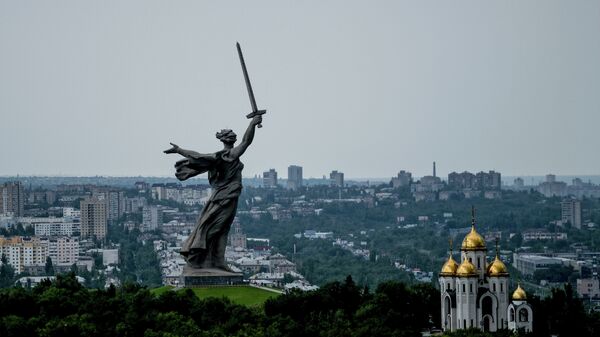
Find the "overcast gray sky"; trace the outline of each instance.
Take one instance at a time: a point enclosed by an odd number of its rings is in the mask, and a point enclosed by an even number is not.
[[[210,1],[0,1],[0,175],[172,175],[176,156],[161,154],[170,141],[201,152],[214,152],[222,147],[214,135],[219,128],[234,128],[240,139],[249,121],[245,119],[250,107],[234,43],[241,42],[259,107],[269,110],[252,146],[243,157],[247,177],[275,167],[285,178],[288,164],[303,165],[305,177],[319,177],[335,169],[345,172],[347,177],[390,177],[403,168],[417,175],[430,174],[432,160],[438,162],[438,174],[445,175],[450,171],[497,169],[505,175],[572,174],[599,174],[600,78],[600,1]]]

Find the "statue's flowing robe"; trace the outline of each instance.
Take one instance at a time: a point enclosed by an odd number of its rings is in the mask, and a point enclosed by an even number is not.
[[[202,173],[208,172],[208,179],[213,191],[203,210],[196,227],[182,246],[181,253],[184,257],[202,250],[209,250],[208,255],[212,254],[212,247],[219,246],[219,240],[225,240],[236,213],[238,199],[242,189],[241,181],[243,165],[239,159],[230,157],[230,150],[225,150],[210,154],[194,154],[185,159],[178,161],[175,166],[176,170],[176,177],[180,180],[185,180]]]

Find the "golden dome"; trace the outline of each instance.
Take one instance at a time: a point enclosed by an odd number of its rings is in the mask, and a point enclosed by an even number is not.
[[[475,229],[475,227],[473,223],[470,233],[465,236],[462,243],[461,250],[486,250],[485,240],[483,238]]]
[[[462,277],[477,276],[477,271],[475,266],[467,259],[465,259],[459,266],[456,272],[456,276]]]
[[[499,258],[497,254],[495,258],[489,265],[487,269],[488,275],[492,277],[504,276],[508,276],[508,271],[506,266]]]
[[[523,288],[522,289],[519,283],[517,289],[513,292],[512,297],[513,300],[518,300],[523,301],[527,299],[527,297],[525,292]]]
[[[454,276],[459,266],[457,262],[453,259],[452,255],[450,255],[447,261],[443,266],[440,273],[440,276]]]

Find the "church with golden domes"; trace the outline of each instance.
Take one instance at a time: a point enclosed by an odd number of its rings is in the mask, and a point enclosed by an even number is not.
[[[500,259],[497,246],[495,258],[488,264],[485,239],[475,230],[475,217],[473,208],[471,230],[464,238],[461,246],[460,263],[454,260],[451,247],[448,259],[443,266],[439,274],[439,280],[441,295],[441,323],[444,331],[454,331],[459,329],[478,328],[484,331],[495,331],[504,329],[532,331],[533,312],[527,301],[526,292],[519,286],[509,297],[509,275],[507,267]]]

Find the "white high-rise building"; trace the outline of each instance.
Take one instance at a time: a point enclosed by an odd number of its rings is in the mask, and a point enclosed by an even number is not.
[[[443,331],[455,331],[459,329],[477,328],[486,331],[495,331],[506,328],[516,330],[523,328],[527,331],[532,331],[532,322],[533,318],[531,306],[527,303],[525,291],[519,285],[509,298],[509,274],[505,264],[501,261],[496,247],[496,255],[491,263],[487,263],[487,250],[484,239],[475,229],[475,220],[473,215],[471,232],[467,234],[462,242],[460,264],[455,261],[450,250],[450,255],[439,274],[439,281],[441,296],[441,319]]]

